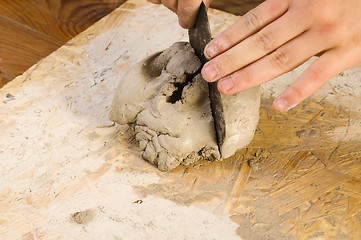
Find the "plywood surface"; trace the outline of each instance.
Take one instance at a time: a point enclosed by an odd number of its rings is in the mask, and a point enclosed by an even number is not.
[[[133,138],[126,127],[115,125],[108,120],[108,113],[115,87],[128,68],[147,55],[166,48],[176,41],[187,39],[187,32],[179,28],[175,16],[163,7],[148,4],[143,1],[130,1],[47,57],[0,90],[0,234],[2,239],[236,239],[240,236],[244,239],[361,239],[361,109],[359,105],[361,94],[360,67],[356,67],[341,74],[327,84],[309,100],[287,113],[273,112],[271,105],[272,99],[291,81],[296,78],[307,64],[264,86],[259,125],[255,137],[250,146],[223,162],[201,162],[189,167],[180,167],[169,173],[162,173],[141,159]],[[236,16],[213,10],[209,14],[214,34],[234,22]]]
[[[124,0],[114,0],[110,1],[98,0],[85,0],[79,1],[57,0],[2,0],[0,4],[0,87],[22,73],[41,59],[49,54],[107,14],[126,1]]]
[[[54,51],[69,40],[112,11],[127,0],[114,0],[110,1],[100,0],[86,0],[78,1],[56,0],[39,1],[39,0],[5,0],[0,2],[0,43],[0,87],[20,75],[31,66]],[[212,7],[236,14],[243,14],[261,2],[261,0],[213,0]]]

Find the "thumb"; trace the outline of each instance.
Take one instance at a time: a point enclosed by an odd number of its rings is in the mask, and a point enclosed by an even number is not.
[[[178,3],[178,11],[177,13],[179,21],[180,26],[184,28],[190,28],[194,25],[198,12],[200,6],[202,1],[200,0],[179,0]],[[207,8],[209,7],[210,3],[213,0],[206,0],[204,2]]]

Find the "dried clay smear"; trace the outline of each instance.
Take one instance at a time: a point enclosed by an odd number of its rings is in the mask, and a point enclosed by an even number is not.
[[[219,160],[220,156],[216,142],[213,120],[208,95],[208,86],[199,73],[201,64],[189,43],[183,42],[178,42],[162,52],[153,55],[145,59],[134,66],[127,72],[117,87],[110,114],[110,119],[122,125],[128,124],[132,127],[136,139],[142,152],[142,157],[163,171],[171,170],[181,164],[187,165],[201,159],[205,159],[210,161]],[[230,157],[239,149],[247,145],[252,139],[259,119],[260,89],[256,87],[232,96],[222,96],[226,126],[226,138],[221,150],[223,158]]]

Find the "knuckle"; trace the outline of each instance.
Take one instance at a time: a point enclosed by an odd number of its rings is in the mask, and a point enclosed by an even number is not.
[[[340,24],[344,19],[342,16],[338,15],[338,13],[334,11],[331,11],[328,9],[332,8],[330,1],[324,0],[312,0],[307,7],[308,15],[308,21],[313,21],[315,27],[316,25],[321,27],[320,31],[327,31],[325,32],[331,31],[335,33],[336,33],[338,29],[337,29]]]
[[[243,18],[243,23],[246,29],[250,31],[252,31],[256,30],[260,27],[260,23],[259,19],[256,14],[251,11],[252,12],[248,12]]]
[[[290,62],[289,55],[285,50],[281,49],[278,49],[270,55],[270,59],[271,63],[274,68],[283,70],[288,67]]]
[[[274,48],[274,44],[272,40],[272,34],[269,32],[263,31],[261,31],[254,35],[253,40],[257,48],[265,52],[269,52],[273,50]]]
[[[320,22],[328,21],[328,19],[332,19],[332,16],[334,16],[335,12],[329,11],[329,5],[328,1],[322,0],[311,0],[313,1],[308,1],[308,4],[307,9],[310,15],[308,16],[312,17],[315,21],[322,21]]]

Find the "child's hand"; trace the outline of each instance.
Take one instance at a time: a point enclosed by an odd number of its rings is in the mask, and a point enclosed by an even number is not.
[[[260,5],[243,16],[233,25],[218,36],[206,46],[205,53],[210,60],[201,71],[204,79],[210,82],[219,80],[218,89],[224,94],[233,94],[266,82],[295,68],[314,55],[321,56],[309,66],[301,76],[274,101],[274,108],[279,111],[287,111],[308,97],[334,76],[344,70],[361,62],[361,0],[267,0]]]

